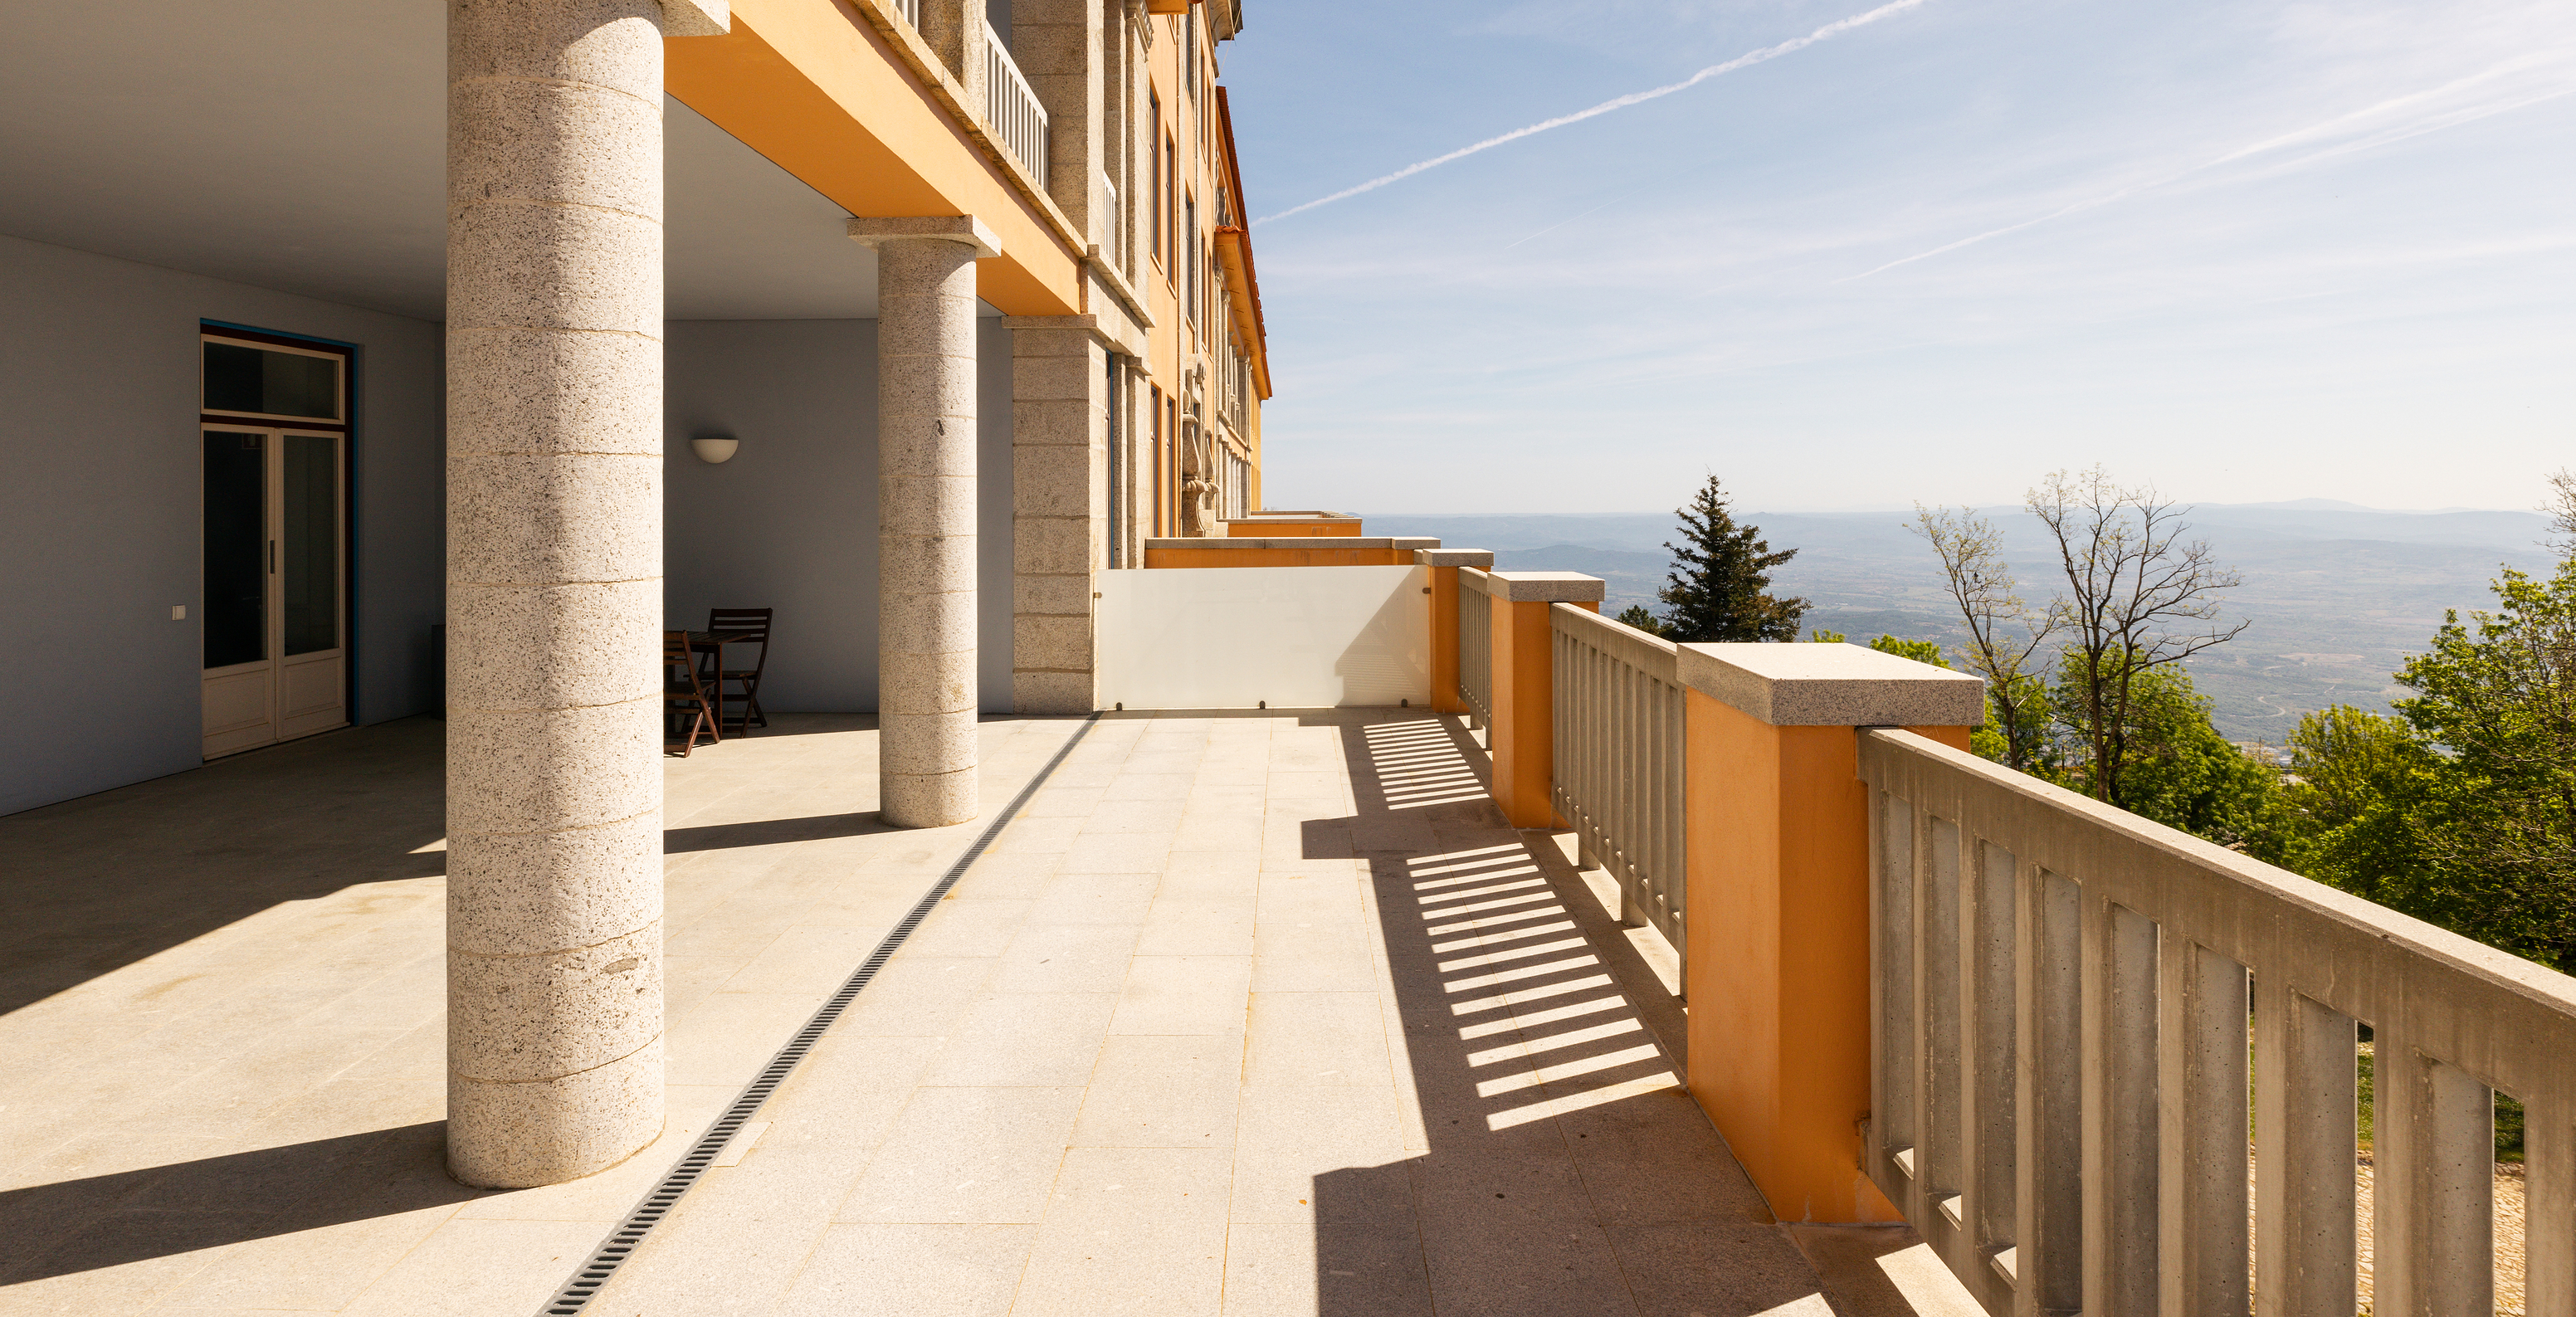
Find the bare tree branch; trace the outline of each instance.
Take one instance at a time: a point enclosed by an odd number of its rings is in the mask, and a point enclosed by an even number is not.
[[[2241,575],[2217,563],[2206,540],[2185,540],[2187,509],[2161,497],[2150,486],[2122,487],[2099,465],[2083,472],[2054,471],[2026,495],[2026,507],[2047,528],[2058,547],[2070,592],[2052,605],[2055,622],[2069,633],[2078,703],[2058,710],[2062,721],[2085,740],[2089,756],[2088,791],[2111,804],[2124,805],[2120,768],[2126,762],[2133,682],[2139,672],[2178,662],[2238,636],[2251,622],[2221,623],[2219,592],[2241,585]]]
[[[1963,653],[1967,666],[1983,678],[2005,741],[2007,767],[2025,771],[2034,756],[2032,717],[2038,699],[2030,659],[2056,628],[2051,612],[2031,610],[2018,595],[2011,570],[2001,555],[2001,532],[1971,508],[1926,508],[1918,504],[1916,522],[1906,529],[1926,539],[1942,561],[1949,588],[1967,626],[1970,642]]]
[[[2547,542],[2550,548],[2562,557],[2576,557],[2576,468],[2562,468],[2546,478],[2551,491],[2538,510],[2550,518],[2551,537]]]

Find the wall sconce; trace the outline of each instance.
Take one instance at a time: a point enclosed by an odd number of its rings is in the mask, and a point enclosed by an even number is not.
[[[739,440],[732,437],[718,436],[694,437],[690,442],[692,449],[701,460],[710,464],[721,464],[734,457],[739,445]]]

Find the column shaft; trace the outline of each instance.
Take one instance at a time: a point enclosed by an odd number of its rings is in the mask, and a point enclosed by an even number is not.
[[[879,254],[880,804],[884,820],[898,826],[933,828],[977,817],[977,594],[975,245],[951,237],[877,240]]]
[[[449,1166],[456,1178],[478,1186],[525,1187],[577,1178],[619,1163],[658,1137],[663,1122],[659,631],[661,610],[662,10],[657,0],[449,0],[448,505]]]

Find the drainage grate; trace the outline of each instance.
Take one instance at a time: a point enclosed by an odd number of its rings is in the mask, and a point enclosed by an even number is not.
[[[891,956],[955,885],[1099,720],[1095,712],[990,823],[971,845],[888,934],[844,984],[776,1054],[758,1075],[540,1312],[541,1317],[566,1317],[583,1312],[590,1301],[789,1075]]]

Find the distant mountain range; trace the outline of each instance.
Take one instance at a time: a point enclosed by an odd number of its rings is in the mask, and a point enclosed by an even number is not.
[[[2301,713],[2339,701],[2377,710],[2404,691],[2389,679],[2408,653],[2423,649],[2447,609],[2474,610],[2492,604],[2488,584],[2504,565],[2544,573],[2553,561],[2541,547],[2547,523],[2535,513],[2465,510],[2394,513],[2323,499],[2287,503],[2199,506],[2186,520],[2245,581],[2225,598],[2229,616],[2254,621],[2243,635],[2192,662],[2194,683],[2213,700],[2216,725],[2232,739],[2280,741]],[[1773,548],[1800,551],[1775,577],[1775,588],[1814,600],[1807,624],[1846,633],[1858,642],[1885,633],[1957,644],[1961,629],[1934,557],[1902,511],[1858,513],[1745,513]],[[1605,613],[1653,600],[1668,568],[1676,518],[1665,514],[1473,515],[1371,514],[1363,518],[1367,534],[1438,536],[1449,546],[1493,549],[1503,570],[1570,570],[1601,576],[1608,582]],[[2024,597],[2040,603],[2061,587],[2053,544],[2035,519],[2014,505],[1983,510],[2000,527]]]

